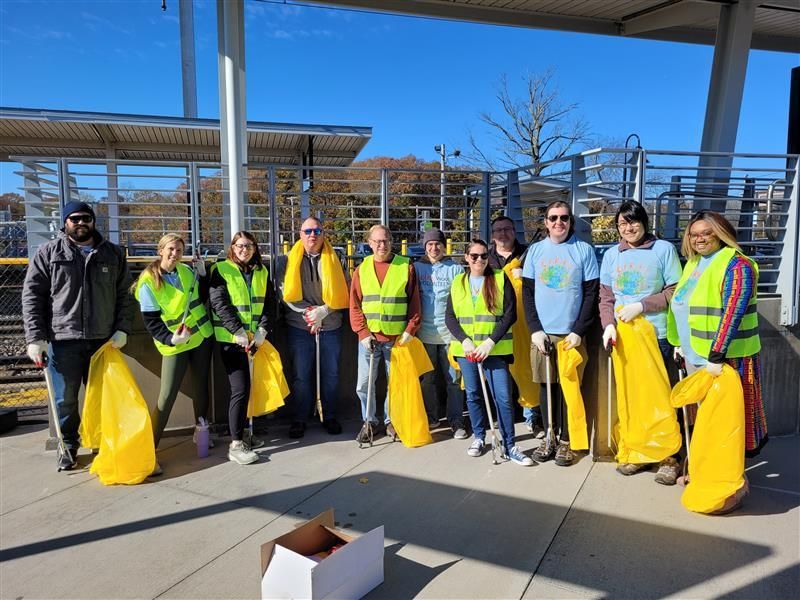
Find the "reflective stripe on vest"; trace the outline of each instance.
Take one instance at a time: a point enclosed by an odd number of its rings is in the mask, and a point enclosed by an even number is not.
[[[210,337],[213,331],[205,306],[199,298],[199,285],[194,285],[194,272],[184,265],[179,263],[176,268],[182,290],[179,290],[165,281],[157,291],[152,278],[146,271],[140,278],[134,295],[138,301],[141,287],[147,284],[161,310],[161,319],[169,330],[175,334],[182,321],[187,302],[189,302],[189,310],[185,323],[192,335],[186,342],[177,346],[166,345],[154,339],[155,346],[162,355],[175,355],[198,347],[204,339]],[[191,297],[188,296],[191,289]]]
[[[366,319],[368,328],[372,332],[381,332],[386,335],[401,335],[407,326],[408,298],[406,293],[409,271],[409,259],[400,256],[394,255],[382,284],[379,283],[375,270],[374,261],[374,256],[367,256],[363,261],[359,269],[360,280],[362,293],[362,311]]]
[[[251,285],[249,291],[244,276],[238,266],[230,260],[225,260],[212,266],[212,270],[216,269],[225,281],[231,303],[237,312],[238,319],[247,333],[255,333],[264,308],[268,275],[266,265],[252,271]],[[218,316],[212,309],[212,318],[214,334],[217,341],[230,343],[234,343],[234,335],[227,330]]]
[[[456,276],[452,284],[450,292],[454,311],[459,323],[466,334],[476,345],[489,338],[493,332],[496,324],[503,317],[503,304],[505,280],[505,273],[501,270],[494,270],[494,276],[496,291],[496,305],[493,313],[489,312],[484,299],[482,287],[474,303],[468,285],[468,273],[460,274]],[[511,327],[501,339],[491,350],[490,355],[508,355],[513,354],[513,337]],[[453,356],[465,356],[462,344],[456,340],[450,342]]]
[[[720,250],[702,274],[689,299],[689,320],[690,341],[692,348],[699,356],[707,358],[711,350],[711,346],[719,328],[724,311],[721,293],[727,268],[731,261],[737,254],[748,260],[755,272],[755,286],[757,282],[759,270],[757,264],[732,248],[726,247]],[[732,358],[755,355],[761,348],[758,330],[757,295],[754,286],[754,293],[740,322],[738,329],[728,347],[726,357]],[[675,291],[676,294],[686,283],[699,261],[699,256],[688,262]],[[674,345],[680,344],[674,316],[670,311],[668,318],[668,340]]]

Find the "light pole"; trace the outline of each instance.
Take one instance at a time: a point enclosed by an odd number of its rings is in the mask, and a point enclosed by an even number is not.
[[[445,209],[446,187],[445,173],[447,164],[446,165],[447,158],[460,156],[460,150],[456,149],[451,154],[447,155],[445,143],[434,147],[434,150],[440,155],[440,231],[445,232]]]

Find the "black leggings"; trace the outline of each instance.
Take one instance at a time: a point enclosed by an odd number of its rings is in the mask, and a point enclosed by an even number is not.
[[[228,379],[230,387],[230,397],[228,411],[229,427],[233,441],[241,441],[246,421],[250,389],[250,382],[249,359],[242,347],[236,344],[221,343],[221,357]]]

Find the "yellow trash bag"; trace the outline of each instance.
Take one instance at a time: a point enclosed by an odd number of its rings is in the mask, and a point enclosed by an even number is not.
[[[429,431],[427,415],[425,409],[419,379],[421,375],[434,369],[421,341],[414,336],[408,343],[402,346],[394,344],[391,351],[389,383],[390,417],[398,436],[406,447],[418,447],[428,444],[433,441]]]
[[[247,418],[255,417],[273,412],[284,405],[284,400],[289,393],[289,389],[284,375],[280,356],[276,349],[269,341],[265,341],[258,349],[253,357],[253,373],[247,411]]]
[[[616,457],[617,462],[638,464],[657,463],[673,455],[680,449],[682,441],[675,410],[670,403],[670,383],[659,348],[653,325],[643,317],[638,317],[628,323],[618,321],[617,326],[617,342],[612,354],[616,391],[618,422],[613,431],[618,449]]]
[[[453,354],[452,349],[452,345],[448,345],[448,351],[447,355],[449,364],[454,369],[455,373],[455,380],[459,382],[460,388],[463,392],[465,389],[463,377],[461,374],[459,365],[456,359]]]
[[[744,476],[745,460],[745,425],[743,392],[740,379],[735,370],[724,364],[721,376],[715,377],[702,368],[677,384],[672,392],[671,401],[674,408],[701,401],[689,450],[689,481],[682,495],[681,501],[685,508],[693,512],[710,513],[722,510],[728,499],[733,497],[747,483]]]
[[[566,340],[561,340],[557,345],[557,359],[559,379],[567,409],[568,425],[571,450],[588,450],[588,440],[586,416],[584,403],[581,391],[581,384],[578,369],[583,359],[576,348],[566,349]]]
[[[509,370],[517,386],[519,393],[518,403],[525,408],[532,408],[540,405],[539,386],[533,383],[530,353],[531,344],[530,340],[531,336],[527,323],[522,298],[522,279],[513,278],[512,269],[521,268],[521,264],[518,258],[514,259],[505,265],[503,269],[511,282],[515,292],[516,300],[517,318],[511,329],[513,337],[513,348],[514,362],[509,366]]]
[[[155,452],[152,426],[148,408],[120,350],[113,348],[108,341],[91,357],[80,434],[84,447],[99,448],[99,452],[91,464],[90,473],[96,474],[104,485],[121,484],[137,484],[145,480],[152,472],[155,466]]]

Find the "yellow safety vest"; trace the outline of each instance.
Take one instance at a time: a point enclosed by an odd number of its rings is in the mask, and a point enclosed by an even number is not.
[[[723,301],[721,293],[727,268],[732,259],[738,254],[748,260],[755,272],[755,283],[757,284],[759,270],[756,263],[733,248],[725,247],[720,250],[701,275],[689,299],[689,323],[691,348],[700,356],[707,358],[711,350],[711,344],[717,333],[723,314]],[[760,351],[761,347],[758,331],[757,297],[755,290],[738,329],[726,352],[727,357],[741,357],[753,355]],[[681,344],[674,315],[670,310],[667,321],[667,336],[670,343],[676,346]],[[699,262],[701,257],[697,256],[687,262],[675,291],[676,294],[686,283]]]
[[[169,330],[175,333],[180,325],[188,302],[190,307],[184,324],[190,329],[192,335],[186,342],[177,346],[166,345],[154,339],[155,346],[162,355],[175,355],[198,347],[204,340],[212,335],[212,327],[204,304],[199,297],[199,285],[194,284],[194,272],[184,265],[179,263],[176,268],[181,286],[180,290],[166,282],[158,289],[156,289],[151,275],[145,271],[141,276],[136,287],[135,296],[138,302],[141,288],[145,285],[149,287],[161,310],[161,319]]]
[[[460,325],[468,337],[474,342],[478,344],[489,338],[493,331],[497,322],[502,318],[503,312],[504,285],[506,276],[502,270],[495,270],[494,275],[497,293],[495,310],[491,313],[487,308],[481,288],[474,303],[471,295],[467,273],[457,275],[451,286],[450,292],[454,311]],[[510,327],[501,340],[492,349],[489,355],[508,355],[513,354],[513,335]],[[461,342],[453,340],[450,348],[453,356],[466,356]]]
[[[212,265],[212,273],[216,269],[225,281],[231,302],[237,313],[243,328],[249,333],[255,333],[264,308],[268,275],[266,265],[256,269],[252,272],[251,285],[249,291],[244,276],[238,266],[229,259]],[[212,319],[216,341],[234,343],[234,335],[226,329],[218,315],[212,310]]]
[[[381,332],[386,335],[400,335],[405,329],[407,324],[408,300],[406,289],[408,283],[409,267],[410,260],[395,254],[382,284],[379,283],[374,266],[374,256],[367,256],[363,261],[359,269],[362,294],[362,311],[366,319],[368,328],[372,332]]]

